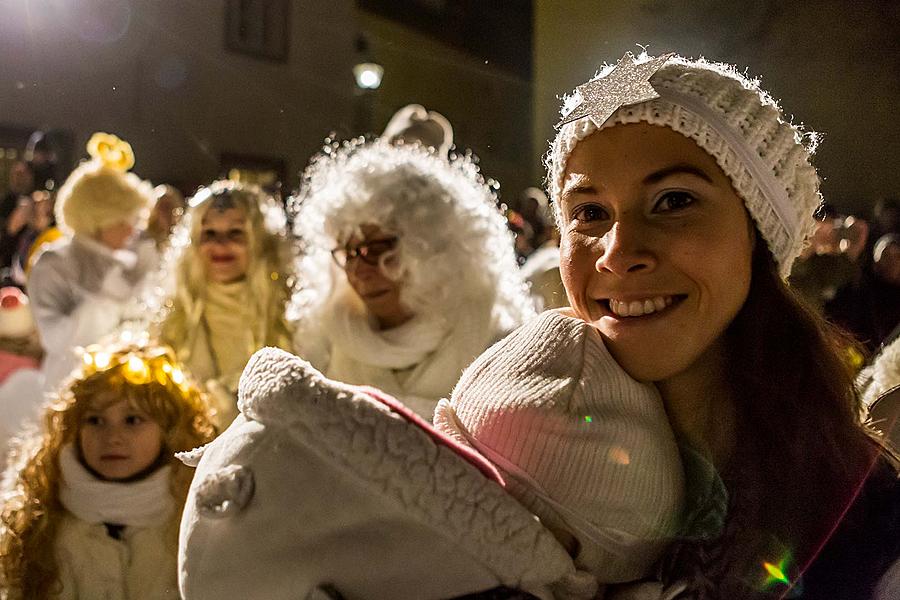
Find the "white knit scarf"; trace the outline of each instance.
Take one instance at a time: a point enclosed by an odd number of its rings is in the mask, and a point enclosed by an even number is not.
[[[353,306],[344,303],[336,306],[330,318],[332,347],[360,363],[386,369],[405,369],[421,363],[428,355],[436,349],[447,333],[447,326],[442,320],[425,318],[417,315],[402,325],[384,330],[377,330],[377,324],[363,311],[359,311]]]
[[[64,507],[76,517],[88,523],[108,523],[127,526],[148,527],[161,525],[170,517],[176,505],[169,489],[171,467],[167,465],[160,468],[144,479],[126,483],[111,482],[99,480],[84,467],[77,457],[73,444],[62,447],[60,454],[60,465],[62,476],[60,487],[60,500]]]
[[[330,339],[330,362],[325,374],[330,378],[348,383],[374,386],[397,397],[425,418],[430,419],[437,400],[449,394],[465,367],[498,336],[493,327],[490,305],[481,306],[472,301],[466,314],[453,321],[445,318],[417,316],[399,327],[379,331],[361,306],[346,297],[334,304],[325,328]]]

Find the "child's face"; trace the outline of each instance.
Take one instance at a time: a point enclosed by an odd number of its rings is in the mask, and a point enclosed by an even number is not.
[[[91,408],[84,414],[79,433],[79,441],[84,459],[89,467],[106,479],[111,480],[126,479],[148,468],[159,456],[162,446],[162,432],[160,426],[145,413],[123,400],[106,405],[102,408]]]

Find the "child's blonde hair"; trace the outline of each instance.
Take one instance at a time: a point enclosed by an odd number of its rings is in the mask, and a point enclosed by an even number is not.
[[[80,426],[87,410],[97,408],[96,400],[108,405],[123,399],[144,412],[159,425],[163,433],[163,451],[170,456],[164,464],[171,465],[171,494],[178,504],[183,506],[193,473],[175,458],[174,453],[191,449],[212,440],[216,433],[205,397],[180,368],[170,348],[152,345],[113,347],[93,346],[84,351],[82,364],[46,408],[42,430],[21,439],[10,453],[6,478],[7,487],[0,516],[0,591],[5,591],[9,599],[42,599],[58,592],[58,566],[54,552],[54,540],[64,511],[59,495],[61,449],[68,444],[77,443]],[[181,509],[172,516],[172,531],[176,533]]]

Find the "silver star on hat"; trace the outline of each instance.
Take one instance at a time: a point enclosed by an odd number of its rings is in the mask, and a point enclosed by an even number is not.
[[[670,53],[654,58],[642,63],[636,63],[632,54],[628,51],[617,63],[613,71],[604,77],[594,79],[577,87],[576,91],[581,99],[580,103],[563,118],[556,127],[558,129],[571,122],[588,116],[599,129],[620,107],[628,106],[655,99],[660,96],[648,81],[674,54]]]

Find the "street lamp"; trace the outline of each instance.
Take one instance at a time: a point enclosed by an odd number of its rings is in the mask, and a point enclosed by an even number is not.
[[[384,70],[382,66],[376,63],[367,62],[357,64],[353,68],[353,72],[357,86],[364,90],[373,90],[380,87],[383,76]]]

